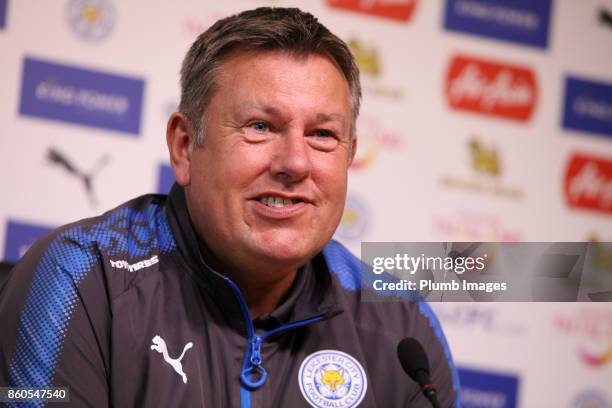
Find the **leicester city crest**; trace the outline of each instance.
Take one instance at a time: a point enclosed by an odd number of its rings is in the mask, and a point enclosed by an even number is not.
[[[367,388],[367,380],[364,369],[356,359],[346,353],[335,350],[322,350],[307,356],[302,363],[299,372],[299,386],[304,397],[309,404],[316,408],[326,407],[347,408],[357,407],[365,396]]]
[[[69,0],[67,4],[66,14],[69,25],[74,32],[82,39],[93,42],[97,42],[106,38],[112,31],[116,22],[116,13],[114,5],[108,0]]]

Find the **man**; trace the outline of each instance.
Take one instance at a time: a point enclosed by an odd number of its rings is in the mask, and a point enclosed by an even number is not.
[[[360,102],[359,74],[347,46],[309,14],[295,9],[261,8],[220,20],[196,40],[182,64],[180,110],[169,118],[166,138],[177,183],[167,197],[150,195],[138,198],[101,216],[63,227],[34,246],[15,269],[0,300],[2,324],[1,382],[13,386],[69,386],[71,403],[77,406],[344,407],[429,407],[418,386],[404,374],[395,352],[398,342],[412,336],[425,346],[442,407],[453,406],[457,397],[456,375],[442,332],[427,305],[417,302],[360,302],[360,262],[331,238],[341,218],[347,187],[347,171],[356,149],[355,124]]]

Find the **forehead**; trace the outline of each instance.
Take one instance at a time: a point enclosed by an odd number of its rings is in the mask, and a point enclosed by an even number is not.
[[[231,54],[224,59],[217,69],[215,94],[230,95],[237,100],[247,100],[251,102],[261,101],[296,104],[308,105],[308,101],[322,109],[327,107],[337,109],[342,105],[341,110],[350,109],[351,102],[349,84],[339,67],[331,60],[325,56],[313,53],[303,54],[281,51],[238,51]]]
[[[254,66],[273,64],[296,68],[298,66],[303,66],[310,63],[315,62],[323,63],[333,70],[348,84],[341,69],[334,60],[322,54],[311,52],[303,52],[288,50],[267,50],[263,49],[259,50],[241,49],[237,49],[230,52],[221,59],[219,65],[218,74],[222,75],[226,75],[230,72],[237,71]]]

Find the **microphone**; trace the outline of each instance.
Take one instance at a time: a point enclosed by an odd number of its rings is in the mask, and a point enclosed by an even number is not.
[[[440,408],[437,398],[437,393],[429,377],[429,363],[428,358],[421,344],[416,339],[408,337],[400,341],[397,347],[398,358],[404,370],[412,380],[418,383],[424,395],[431,403],[434,408]]]

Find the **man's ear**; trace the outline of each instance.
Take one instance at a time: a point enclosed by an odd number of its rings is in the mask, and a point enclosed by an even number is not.
[[[349,166],[351,165],[356,154],[357,146],[357,138],[358,137],[354,136],[351,141],[350,151]]]
[[[187,186],[191,183],[190,176],[191,154],[192,153],[195,135],[193,133],[193,129],[185,115],[179,112],[174,112],[168,120],[166,136],[167,144],[170,156],[171,163],[176,180],[183,187]]]

